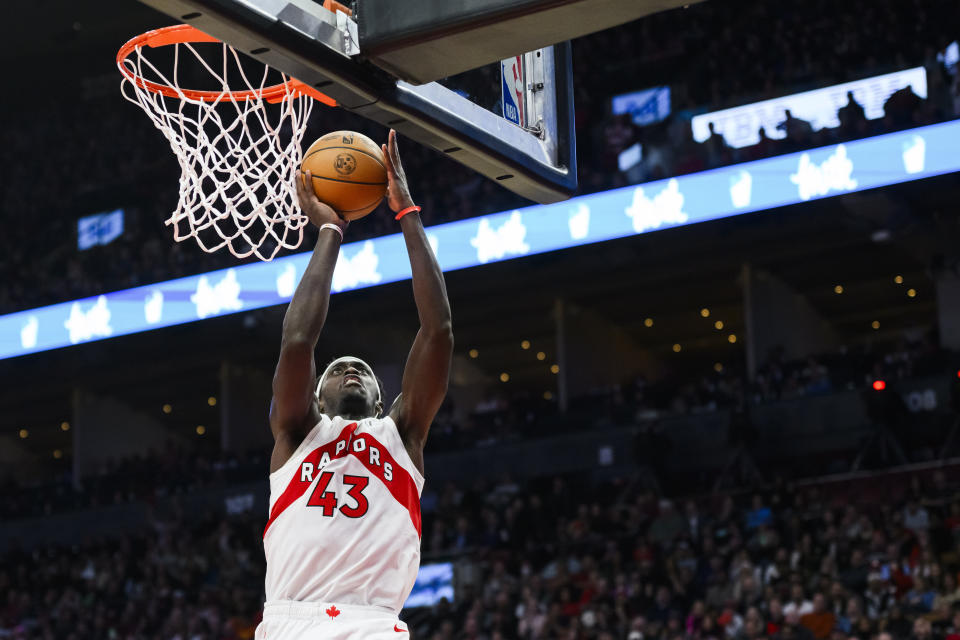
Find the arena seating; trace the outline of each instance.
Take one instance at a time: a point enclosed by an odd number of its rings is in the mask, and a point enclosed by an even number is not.
[[[960,633],[960,589],[957,585],[960,508],[956,467],[934,472],[873,477],[824,486],[777,483],[752,493],[718,494],[673,500],[640,489],[630,477],[592,484],[584,477],[554,477],[522,481],[509,478],[474,485],[434,488],[424,503],[423,560],[454,559],[460,579],[454,601],[404,612],[414,637],[436,640],[612,638],[784,639],[897,638],[951,639]],[[150,530],[28,551],[11,550],[0,558],[0,638],[58,640],[116,639],[243,640],[251,638],[261,610],[264,563],[260,544],[263,514],[226,517],[175,510],[154,515]]]

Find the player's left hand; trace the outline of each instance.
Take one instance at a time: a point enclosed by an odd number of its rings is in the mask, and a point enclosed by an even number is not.
[[[395,130],[391,129],[388,136],[388,144],[382,146],[386,164],[388,182],[387,193],[387,199],[390,209],[396,213],[404,209],[414,205],[401,162],[397,146],[397,135]]]

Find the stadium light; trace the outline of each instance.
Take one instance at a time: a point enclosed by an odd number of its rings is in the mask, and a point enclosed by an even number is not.
[[[885,380],[879,379],[872,382],[872,386],[875,391],[883,391],[886,389],[886,385]]]

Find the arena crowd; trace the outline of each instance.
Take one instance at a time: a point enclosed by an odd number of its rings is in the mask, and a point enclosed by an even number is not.
[[[799,486],[778,482],[752,492],[671,499],[643,490],[630,478],[596,483],[580,476],[487,482],[430,489],[424,496],[423,562],[452,559],[458,568],[454,601],[404,612],[412,637],[433,640],[563,639],[580,640],[646,639],[669,640],[951,640],[960,633],[960,504],[955,467],[933,473],[827,486]],[[226,517],[175,510],[154,516],[148,531],[96,539],[80,538],[70,546],[27,551],[13,550],[0,556],[0,637],[21,640],[249,640],[260,617],[264,566],[260,537],[265,519],[263,514]]]

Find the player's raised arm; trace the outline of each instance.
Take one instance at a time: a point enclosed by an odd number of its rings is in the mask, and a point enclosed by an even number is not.
[[[442,271],[428,242],[418,211],[414,210],[402,215],[400,222],[411,265],[414,296],[420,321],[420,327],[413,343],[404,369],[400,399],[390,411],[416,466],[423,471],[422,452],[429,428],[446,394],[453,347],[451,313]],[[414,206],[399,157],[395,131],[391,130],[387,144],[383,148],[387,166],[389,207],[396,213],[400,214]]]
[[[297,287],[284,317],[280,355],[273,381],[273,397],[270,410],[270,422],[276,443],[291,437],[296,439],[286,456],[282,455],[284,447],[275,448],[275,457],[281,457],[281,465],[299,443],[300,439],[319,418],[314,392],[315,376],[314,351],[327,314],[332,278],[342,239],[342,234],[348,223],[337,215],[333,209],[319,201],[312,189],[305,187],[303,181],[297,179],[297,191],[301,209],[311,222],[320,228],[319,236],[308,265]],[[311,185],[312,176],[307,171],[305,180]]]

